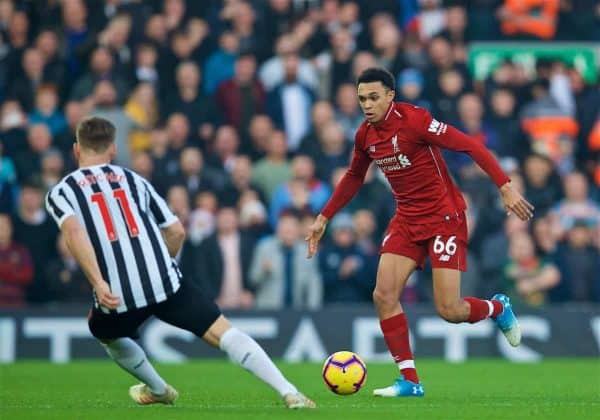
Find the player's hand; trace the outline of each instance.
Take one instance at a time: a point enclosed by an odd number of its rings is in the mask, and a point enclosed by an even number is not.
[[[318,244],[325,231],[326,226],[328,219],[320,214],[319,214],[313,223],[309,226],[307,235],[306,235],[305,239],[308,243],[308,247],[307,258],[309,259],[313,257],[316,253]]]
[[[111,293],[109,285],[104,281],[97,284],[94,288],[98,302],[102,306],[108,309],[117,309],[120,304],[120,297],[116,296]]]
[[[503,202],[508,215],[513,213],[523,221],[529,221],[533,216],[534,206],[530,203],[508,182],[501,187],[500,190]]]

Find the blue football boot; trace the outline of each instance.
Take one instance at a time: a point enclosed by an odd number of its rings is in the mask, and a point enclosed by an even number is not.
[[[494,320],[505,336],[508,342],[514,347],[518,346],[521,341],[521,330],[517,319],[512,309],[509,297],[504,294],[496,294],[491,299],[500,302],[503,306],[503,311]]]
[[[424,397],[424,389],[422,384],[418,383],[414,383],[410,381],[404,379],[402,375],[391,386],[384,388],[374,390],[373,393],[374,396],[388,397]]]

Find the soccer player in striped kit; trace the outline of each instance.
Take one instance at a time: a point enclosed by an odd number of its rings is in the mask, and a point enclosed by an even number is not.
[[[143,383],[130,387],[129,396],[139,404],[173,404],[178,396],[177,391],[163,380],[148,360],[144,351],[135,341],[138,327],[152,315],[165,322],[193,333],[211,345],[226,352],[231,360],[248,370],[276,390],[288,408],[312,408],[316,405],[301,393],[282,374],[264,351],[251,337],[232,326],[214,303],[196,286],[183,278],[174,259],[181,247],[185,237],[184,227],[149,182],[130,170],[109,163],[116,154],[114,125],[107,120],[90,116],[79,123],[73,148],[80,167],[68,175],[49,191],[46,198],[46,207],[61,229],[67,244],[93,287],[94,304],[88,316],[90,331],[102,344],[111,358],[121,367]]]
[[[443,159],[440,148],[468,153],[498,186],[506,210],[524,220],[532,218],[533,207],[512,186],[509,179],[483,144],[452,127],[433,118],[426,110],[407,103],[394,102],[395,90],[394,78],[386,69],[370,68],[362,73],[357,82],[358,99],[366,119],[357,131],[351,165],[311,227],[307,238],[309,259],[314,255],[327,223],[360,189],[369,166],[373,161],[384,174],[391,186],[397,205],[396,213],[390,222],[380,249],[381,255],[373,298],[386,344],[401,373],[400,378],[391,386],[374,390],[374,395],[386,397],[407,396],[424,396],[424,389],[419,380],[410,347],[408,323],[399,300],[409,275],[416,269],[421,269],[428,255],[433,268],[434,303],[441,317],[452,323],[468,322],[472,324],[492,317],[512,346],[519,345],[521,337],[519,326],[507,296],[499,293],[489,300],[460,296],[461,271],[466,271],[467,230],[464,199],[452,180]]]

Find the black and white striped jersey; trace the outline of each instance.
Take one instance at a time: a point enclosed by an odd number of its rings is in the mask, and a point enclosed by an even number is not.
[[[46,197],[46,208],[60,227],[67,217],[75,215],[86,230],[93,246],[102,275],[110,285],[112,294],[120,297],[122,303],[116,311],[120,313],[163,301],[179,289],[181,274],[175,261],[171,259],[159,230],[177,222],[177,218],[149,182],[130,170],[115,165],[104,164],[77,169],[68,175],[49,191]]]

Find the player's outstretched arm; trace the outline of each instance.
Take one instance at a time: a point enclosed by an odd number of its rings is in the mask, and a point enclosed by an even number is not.
[[[526,221],[533,217],[534,206],[530,203],[512,186],[509,181],[500,187],[500,190],[503,202],[508,215],[512,213],[518,216],[521,220]]]
[[[326,217],[321,214],[319,214],[313,223],[309,228],[309,231],[305,239],[308,243],[308,249],[307,258],[312,258],[315,254],[317,250],[318,244],[323,235],[325,231],[328,220]]]
[[[101,273],[97,262],[96,255],[88,235],[79,222],[76,216],[72,215],[64,220],[61,225],[61,231],[65,239],[67,246],[82,269],[95,292],[100,305],[109,309],[116,309],[120,304],[120,298],[112,294],[109,286],[103,277]]]

